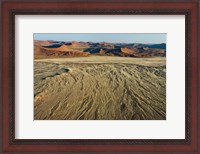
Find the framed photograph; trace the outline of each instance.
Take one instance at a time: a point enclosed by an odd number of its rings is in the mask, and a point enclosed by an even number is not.
[[[198,137],[199,112],[198,95],[199,90],[198,73],[199,66],[198,55],[198,1],[169,1],[161,2],[116,1],[97,1],[93,2],[87,1],[48,1],[25,1],[2,1],[2,49],[0,53],[2,60],[1,70],[2,76],[1,82],[2,112],[2,153],[27,152],[114,152],[153,153],[157,152],[170,153],[196,153],[200,152]]]

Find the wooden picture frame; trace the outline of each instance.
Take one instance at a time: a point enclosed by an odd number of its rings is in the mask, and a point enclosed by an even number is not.
[[[200,131],[198,125],[200,123],[199,118],[200,109],[198,102],[199,87],[198,76],[199,72],[198,33],[198,1],[179,1],[175,2],[169,1],[164,2],[160,1],[155,3],[153,1],[149,2],[125,1],[120,0],[107,2],[95,1],[96,2],[78,1],[60,2],[52,1],[48,2],[44,0],[40,1],[32,1],[28,2],[14,1],[5,1],[1,2],[2,8],[2,48],[0,55],[2,62],[0,66],[2,75],[1,84],[2,111],[1,115],[2,119],[2,123],[1,127],[2,133],[2,153],[17,152],[100,152],[159,152],[192,153],[200,153],[199,140]],[[15,139],[15,15],[63,15],[61,14],[70,15],[185,15],[186,19],[185,25],[186,29],[185,34],[186,51],[185,80],[186,85],[185,120],[185,139],[108,139],[54,139],[50,140],[46,139]]]

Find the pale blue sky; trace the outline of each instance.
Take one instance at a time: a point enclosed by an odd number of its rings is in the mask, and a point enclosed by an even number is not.
[[[72,33],[59,33],[61,34],[55,33],[35,33],[34,36],[34,40],[46,40],[65,41],[80,41],[89,42],[87,41],[96,42],[104,42],[102,41],[113,43],[166,43],[166,33],[161,33],[157,34],[153,33],[152,34],[146,33],[123,33],[91,33],[93,34],[85,33],[76,33],[78,34]]]

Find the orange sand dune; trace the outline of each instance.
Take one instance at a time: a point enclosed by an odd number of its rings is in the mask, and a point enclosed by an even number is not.
[[[57,51],[70,51],[79,52],[83,52],[83,50],[79,50],[71,48],[69,47],[71,46],[64,45],[59,46],[61,47],[55,48],[45,48],[46,50]]]
[[[34,40],[34,45],[41,46],[47,46],[52,45],[52,43],[48,41],[38,40]]]
[[[133,54],[137,52],[137,49],[123,48],[121,48],[121,52],[124,53],[129,54]]]

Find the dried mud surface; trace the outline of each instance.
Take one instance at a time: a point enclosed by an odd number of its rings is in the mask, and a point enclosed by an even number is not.
[[[90,57],[70,58],[49,59],[34,60],[34,119],[37,120],[166,120],[166,60],[164,57],[154,58],[133,58],[98,56],[94,56]]]

